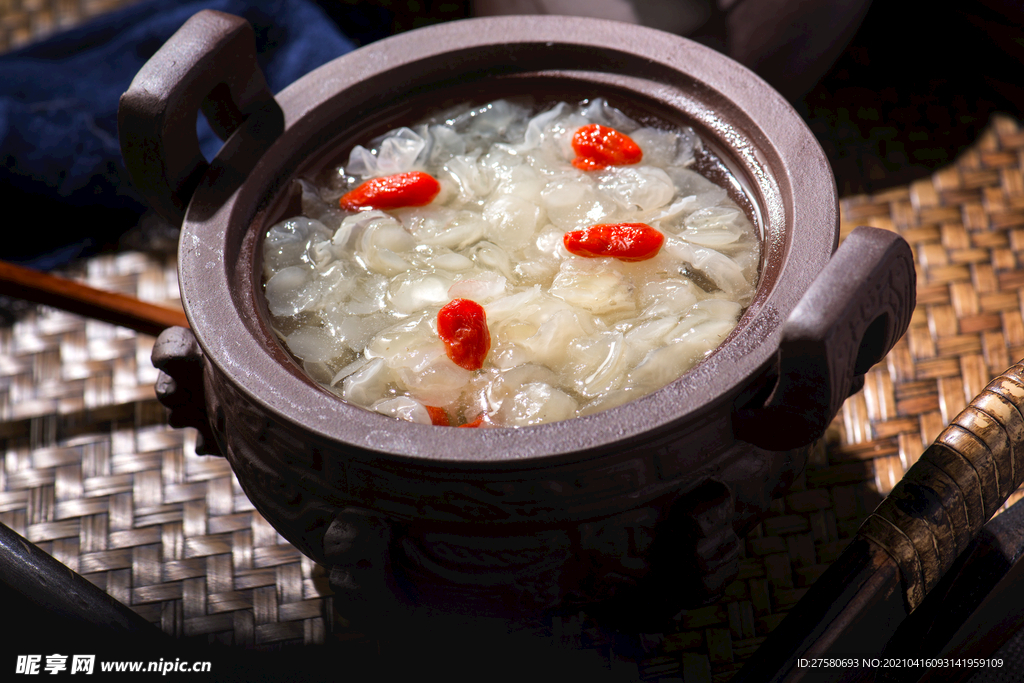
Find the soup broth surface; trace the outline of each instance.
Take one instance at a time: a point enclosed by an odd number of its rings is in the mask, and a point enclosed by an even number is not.
[[[730,334],[755,293],[760,252],[757,230],[724,190],[692,169],[701,142],[690,128],[673,129],[644,126],[600,98],[577,103],[559,103],[542,111],[508,99],[446,112],[410,127],[401,127],[352,150],[346,165],[301,182],[302,214],[271,226],[263,242],[265,297],[276,333],[311,378],[348,402],[396,418],[429,425],[519,427],[568,419],[623,404],[661,388],[701,361]],[[664,236],[657,253],[636,262],[608,256],[581,256],[568,250],[566,233],[605,224],[643,224]],[[439,310],[460,298],[482,306],[490,344],[478,370],[455,363],[438,328]],[[414,172],[430,174],[439,184],[439,192],[424,206],[346,210],[340,207],[364,181]],[[642,152],[642,160],[597,168],[578,163],[573,136],[593,123],[629,137]]]

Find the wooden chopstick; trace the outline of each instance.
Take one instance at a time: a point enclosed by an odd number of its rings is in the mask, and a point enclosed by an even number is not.
[[[70,280],[9,263],[0,261],[0,294],[62,309],[76,314],[126,327],[141,333],[157,336],[165,329],[172,326],[189,327],[187,318],[183,312],[169,308],[144,302],[134,297],[98,289]]]

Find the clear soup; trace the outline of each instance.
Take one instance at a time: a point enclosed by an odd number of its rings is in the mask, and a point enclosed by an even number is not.
[[[600,98],[573,104],[561,102],[542,111],[507,99],[446,112],[413,126],[399,128],[352,150],[346,165],[302,184],[302,214],[271,226],[263,243],[265,295],[276,333],[311,378],[346,401],[398,419],[434,425],[519,427],[568,419],[620,405],[662,388],[702,360],[730,334],[755,292],[761,251],[757,230],[724,189],[692,170],[701,142],[690,128],[671,129],[643,126]],[[643,224],[662,236],[658,249],[639,260],[571,252],[580,231],[599,225]],[[421,171],[437,181],[437,194],[423,206],[354,207],[346,198],[365,195],[365,181]],[[489,345],[481,356],[482,339],[470,338],[480,365],[463,363],[438,328],[439,313],[455,299],[477,303],[485,322]],[[594,123],[629,139],[642,151],[642,158],[604,166],[580,163],[579,132]]]

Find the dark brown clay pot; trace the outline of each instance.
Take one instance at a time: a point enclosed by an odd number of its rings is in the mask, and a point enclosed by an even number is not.
[[[342,613],[354,618],[400,612],[414,605],[457,613],[519,617],[569,605],[598,603],[640,622],[714,597],[736,575],[740,538],[799,473],[810,449],[871,364],[879,360],[905,330],[914,306],[914,268],[908,245],[891,233],[865,228],[855,230],[833,258],[838,238],[837,196],[831,172],[818,144],[787,102],[751,72],[707,48],[666,33],[604,21],[539,16],[468,20],[402,34],[358,50],[318,69],[272,98],[255,63],[250,27],[235,16],[203,11],[187,23],[142,70],[121,100],[120,138],[131,176],[159,212],[183,223],[179,253],[181,289],[192,332],[175,327],[160,337],[152,359],[163,371],[157,393],[172,410],[171,424],[198,427],[209,452],[226,455],[253,504],[288,540],[329,569]],[[527,92],[552,100],[604,95],[633,115],[693,126],[710,149],[702,163],[714,174],[728,168],[740,182],[731,188],[763,234],[762,275],[755,299],[728,340],[700,365],[653,395],[593,416],[528,428],[464,430],[405,423],[346,404],[308,379],[273,336],[261,292],[261,239],[267,228],[287,212],[290,178],[340,157],[351,145],[445,103]],[[198,152],[193,123],[200,106],[227,140],[209,166]]]

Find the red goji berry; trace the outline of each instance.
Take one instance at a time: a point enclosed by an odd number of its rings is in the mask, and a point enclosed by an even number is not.
[[[466,299],[453,299],[438,312],[438,333],[445,345],[447,355],[454,363],[467,370],[476,370],[480,369],[490,348],[491,342],[484,309],[476,302]]]
[[[567,250],[574,255],[593,258],[602,257],[613,257],[623,261],[640,261],[650,259],[657,255],[664,241],[663,233],[643,223],[620,223],[618,224],[600,224],[568,232],[563,236],[563,242]]]
[[[442,408],[433,406],[425,406],[428,413],[434,426],[450,426],[450,421],[446,411]]]
[[[477,428],[481,427],[484,421],[484,415],[482,414],[471,422],[469,422],[459,426],[461,428]]]
[[[366,181],[343,196],[339,202],[341,208],[352,211],[364,209],[391,209],[424,206],[430,203],[440,191],[440,185],[436,179],[426,173],[416,171],[371,179]]]
[[[643,156],[641,149],[631,138],[611,128],[596,124],[589,124],[578,129],[572,138],[572,147],[577,155],[572,163],[576,168],[586,171],[603,169],[609,166],[634,164],[640,162]]]

